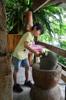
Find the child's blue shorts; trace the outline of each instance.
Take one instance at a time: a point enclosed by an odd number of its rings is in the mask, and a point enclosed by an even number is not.
[[[19,68],[20,67],[24,67],[28,69],[29,67],[29,62],[27,58],[23,60],[20,60],[15,57],[12,56],[12,63],[14,66],[14,68],[17,72]]]

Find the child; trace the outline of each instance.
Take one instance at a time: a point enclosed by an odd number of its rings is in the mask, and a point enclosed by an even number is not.
[[[21,86],[18,84],[17,83],[17,75],[19,64],[20,62],[20,65],[25,67],[25,81],[24,85],[31,87],[32,85],[32,84],[28,79],[28,72],[29,68],[28,53],[29,53],[28,50],[33,53],[36,55],[34,56],[40,56],[40,52],[38,52],[31,47],[30,46],[34,41],[34,36],[37,37],[39,36],[42,30],[42,28],[40,24],[39,23],[35,23],[37,24],[34,24],[30,31],[31,32],[26,32],[22,37],[17,46],[15,49],[14,53],[13,51],[12,62],[14,66],[14,74],[13,72],[14,83],[13,90],[16,92],[21,92],[22,90]]]

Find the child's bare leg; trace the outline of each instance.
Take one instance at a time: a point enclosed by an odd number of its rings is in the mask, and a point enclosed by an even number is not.
[[[31,53],[29,53],[28,56],[29,64],[32,65],[33,61],[32,63],[32,58],[33,54]]]
[[[29,73],[29,68],[25,68],[25,80],[28,81]]]
[[[29,81],[29,67],[25,67],[25,81],[24,85],[28,87],[31,87],[32,85],[31,81]]]
[[[17,84],[17,72],[19,71],[14,70],[13,76],[14,82],[14,84]]]
[[[19,93],[23,91],[23,90],[19,84],[17,84],[17,72],[19,71],[14,70],[13,76],[14,82],[13,91]]]

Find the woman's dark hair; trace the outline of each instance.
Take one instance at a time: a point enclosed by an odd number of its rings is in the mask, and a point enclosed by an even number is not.
[[[41,30],[42,32],[42,25],[39,23],[35,23],[32,27],[32,31],[35,27],[36,29],[37,30]]]

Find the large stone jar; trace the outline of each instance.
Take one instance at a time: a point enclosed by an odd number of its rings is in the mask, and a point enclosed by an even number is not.
[[[40,65],[38,64],[34,64],[32,70],[33,81],[34,80],[36,86],[45,90],[45,89],[49,89],[55,87],[58,83],[59,80],[61,76],[61,72],[62,70],[61,66],[58,65],[56,69],[54,70],[44,70],[40,69]]]
[[[61,76],[61,74],[62,68],[59,66],[57,66],[57,68],[53,70],[40,69],[40,64],[34,64],[32,69],[32,73],[34,82],[34,84],[31,89],[30,94],[31,100],[63,100],[61,95],[61,91],[60,90],[59,85],[57,85],[59,80]]]

